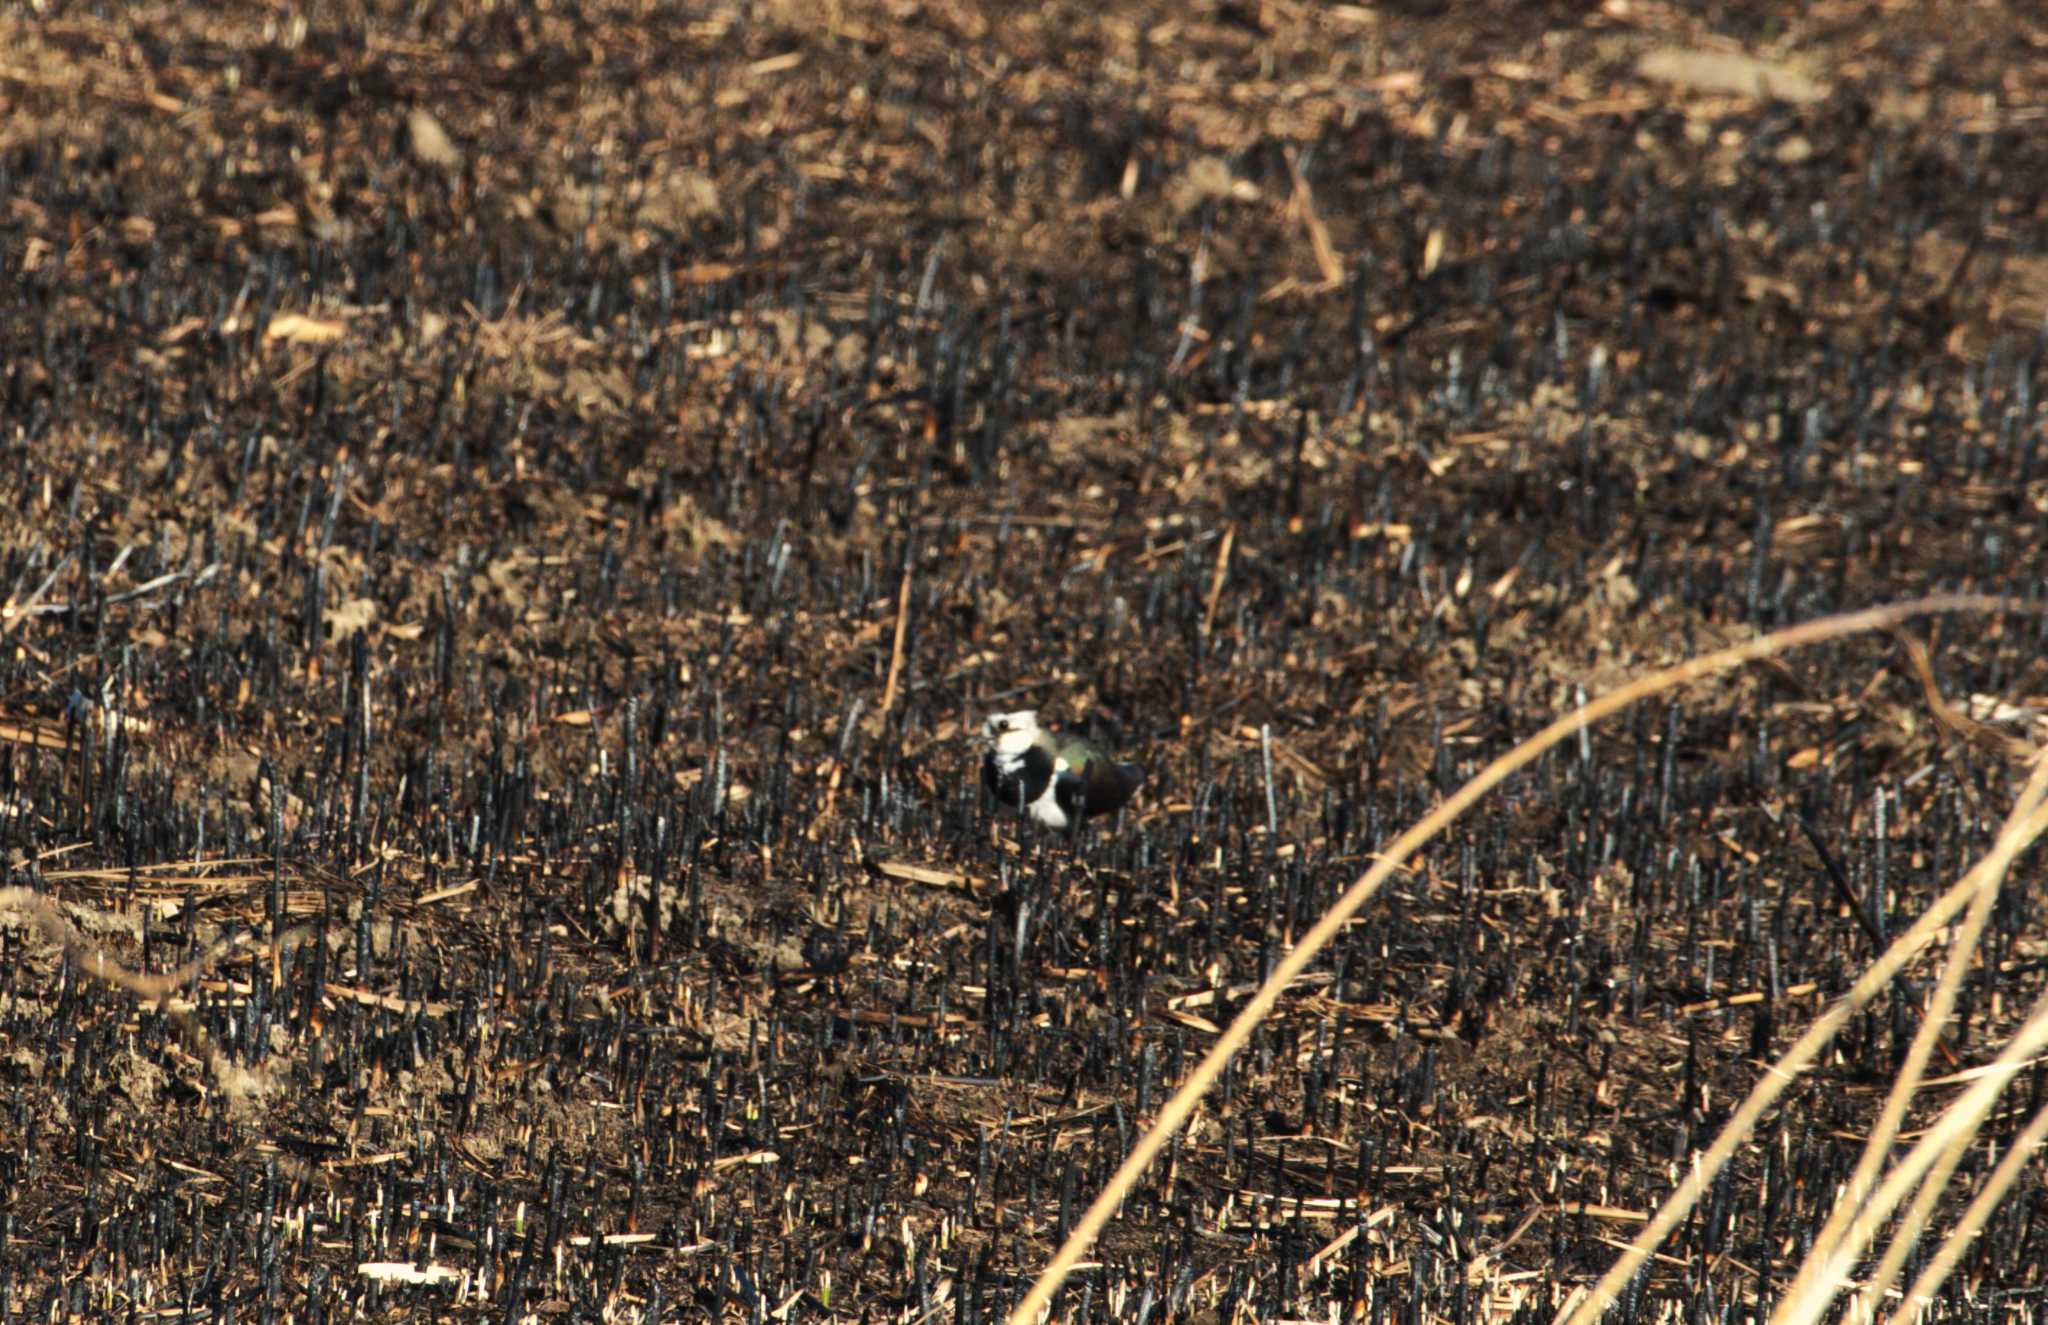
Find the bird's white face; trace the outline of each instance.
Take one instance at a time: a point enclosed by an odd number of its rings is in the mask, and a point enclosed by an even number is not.
[[[982,725],[982,738],[997,756],[1019,757],[1031,747],[1040,730],[1034,709],[991,715]]]

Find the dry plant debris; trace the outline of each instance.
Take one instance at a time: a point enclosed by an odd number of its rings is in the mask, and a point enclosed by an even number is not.
[[[1824,614],[1948,590],[2041,600],[2048,33],[2024,6],[1346,4],[391,4],[31,3],[0,15],[0,779],[0,1219],[0,1318],[990,1322],[1010,1310],[1162,1103],[1290,947],[1398,834],[1516,740],[1654,668]],[[2041,619],[2019,612],[1775,659],[1566,740],[1418,854],[1289,988],[1051,1308],[1067,1321],[1548,1321],[1582,1301],[1783,1053],[1992,846],[2048,716]],[[1963,962],[1930,945],[1848,1015],[1632,1280],[1610,1319],[1763,1321],[1784,1304],[1908,1061],[1927,1061],[1896,1122],[1902,1148],[1946,1124],[2048,988],[2033,857],[2021,854]],[[1940,1191],[1846,1255],[1852,1290],[1953,1264],[1926,1311],[1939,1321],[2035,1315],[2047,1259],[2029,1101],[1999,1104],[1928,1164]],[[967,739],[985,712],[1023,706],[1104,737],[1154,770],[1144,796],[1073,849],[986,812]],[[1950,968],[1954,1018],[1920,1034]]]

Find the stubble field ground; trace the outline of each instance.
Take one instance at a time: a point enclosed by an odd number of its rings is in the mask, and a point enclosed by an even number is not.
[[[993,1320],[1010,1306],[1167,1093],[1281,952],[1396,832],[1522,735],[1647,668],[1821,613],[1951,588],[2040,599],[2048,475],[2038,374],[2048,311],[2048,27],[2025,5],[1492,5],[347,4],[33,4],[0,17],[0,853],[83,936],[66,951],[23,910],[0,929],[0,1317],[28,1320]],[[1544,1320],[1603,1269],[1786,1040],[1992,838],[2048,712],[2040,617],[1966,618],[1790,656],[1633,713],[1544,760],[1423,854],[1292,992],[1057,1303],[1062,1320]],[[1846,1176],[1927,994],[1924,963],[1852,1024],[1639,1282],[1628,1319],[1761,1320]],[[1151,769],[1137,804],[1074,846],[1001,817],[980,796],[970,735],[986,711],[1034,706]],[[1980,1062],[2045,986],[2040,908],[2023,862],[1942,1050],[1946,1073]],[[2048,1241],[2031,1184],[2001,1210],[1936,1309],[1945,1319],[2035,1318]],[[135,972],[186,973],[149,997],[95,976],[95,951]],[[1979,1177],[2027,1110],[2014,1105],[1958,1176]],[[1987,727],[1941,723],[1930,691]]]

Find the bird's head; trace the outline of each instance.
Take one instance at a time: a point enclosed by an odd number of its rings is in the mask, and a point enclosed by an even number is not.
[[[981,726],[982,741],[992,752],[1002,755],[1019,755],[1029,749],[1039,735],[1040,730],[1035,709],[990,715]]]

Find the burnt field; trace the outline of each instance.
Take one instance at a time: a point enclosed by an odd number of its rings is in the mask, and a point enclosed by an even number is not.
[[[1225,5],[46,4],[0,12],[0,847],[0,1321],[1000,1321],[1260,978],[1396,835],[1515,742],[1634,676],[1796,621],[1945,590],[2042,599],[2048,311],[2048,27],[2026,6]],[[1054,1302],[1059,1321],[1547,1322],[1606,1269],[1792,1039],[1993,842],[2048,725],[2041,616],[1949,615],[1784,655],[1640,705],[1542,757],[1411,860],[1287,993]],[[1645,1268],[1609,1320],[1763,1322],[1835,1203],[1934,995],[1934,949],[1848,1021]],[[974,735],[989,712],[1030,708],[1149,770],[1133,805],[1069,842],[984,796]],[[1999,897],[1904,1128],[1925,1128],[2048,989],[2035,864],[2025,856]],[[1942,1321],[2038,1319],[2048,1236],[2034,1175],[1995,1209],[1932,1308]],[[2024,1074],[1958,1158],[1938,1235],[2042,1101]]]

